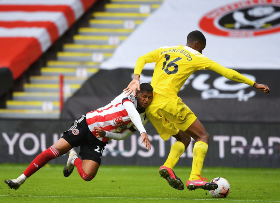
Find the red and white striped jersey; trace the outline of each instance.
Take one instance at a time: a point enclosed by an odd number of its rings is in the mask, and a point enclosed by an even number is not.
[[[89,129],[93,134],[96,137],[97,135],[95,129],[94,131],[94,127],[98,127],[106,131],[117,133],[121,133],[127,129],[128,129],[132,132],[136,131],[137,129],[136,127],[131,120],[128,114],[128,113],[123,105],[124,102],[132,102],[134,105],[136,109],[137,107],[137,98],[133,96],[133,93],[128,96],[127,97],[126,93],[122,93],[113,100],[107,105],[96,110],[87,113],[86,116],[86,121],[88,125]],[[141,118],[142,123],[145,124],[147,123],[147,119],[144,111],[143,113],[139,113]],[[106,142],[110,139],[106,137],[99,137],[101,138],[96,138],[103,142]]]

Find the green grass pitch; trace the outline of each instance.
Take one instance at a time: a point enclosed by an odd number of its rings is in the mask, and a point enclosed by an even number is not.
[[[34,202],[38,203],[49,202],[65,203],[70,202],[162,202],[234,202],[280,202],[280,169],[242,168],[204,167],[202,175],[206,177],[210,180],[219,176],[227,179],[232,187],[229,196],[224,199],[215,199],[206,191],[199,189],[192,191],[187,190],[179,191],[170,187],[167,182],[159,176],[158,167],[130,166],[101,166],[97,175],[92,181],[88,182],[81,179],[76,169],[71,176],[65,178],[62,172],[64,165],[47,165],[33,175],[17,190],[11,190],[4,182],[5,179],[10,179],[17,178],[24,170],[28,164],[0,164],[0,202],[8,203],[13,202],[21,203],[26,202],[30,203]],[[184,183],[187,181],[191,168],[189,167],[175,167],[176,175],[181,178]]]

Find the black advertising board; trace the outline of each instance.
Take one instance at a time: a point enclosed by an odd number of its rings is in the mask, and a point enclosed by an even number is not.
[[[208,152],[203,166],[251,167],[267,167],[276,168],[280,167],[280,124],[266,123],[267,124],[259,123],[254,124],[250,123],[230,123],[208,122],[202,122],[211,137]],[[67,130],[73,121],[41,120],[0,120],[0,151],[1,155],[0,159],[0,163],[30,163],[37,155],[50,146],[61,136],[63,131]],[[141,138],[138,132],[121,141],[111,140],[107,145],[103,153],[102,164],[109,165],[129,165],[158,166],[162,165],[165,161],[168,155],[171,145],[175,142],[175,138],[163,141],[149,122],[146,127],[151,142],[152,148],[150,151],[146,150],[143,144],[141,144]],[[194,142],[192,141],[190,145],[181,157],[177,165],[182,166],[191,166],[192,160],[192,150]],[[64,155],[50,162],[60,164],[65,164],[68,156]]]

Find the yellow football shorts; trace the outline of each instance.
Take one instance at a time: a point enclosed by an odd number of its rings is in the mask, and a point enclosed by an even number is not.
[[[146,108],[146,113],[147,117],[156,129],[159,134],[163,140],[166,140],[173,135],[176,135],[180,130],[184,131],[195,121],[197,117],[195,115],[188,106],[184,103],[180,97],[168,98],[160,94],[154,93],[154,97],[152,102],[148,108]]]

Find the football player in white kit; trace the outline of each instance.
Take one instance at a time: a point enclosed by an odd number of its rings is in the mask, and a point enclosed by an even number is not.
[[[134,97],[132,92],[128,97],[124,92],[115,98],[112,102],[105,106],[96,110],[89,112],[78,119],[72,125],[55,144],[50,147],[37,156],[20,176],[16,179],[8,179],[4,182],[12,189],[18,189],[25,181],[28,178],[51,160],[64,154],[70,150],[69,157],[66,165],[63,171],[65,177],[68,177],[72,173],[75,165],[81,177],[86,181],[92,180],[95,176],[101,163],[102,152],[107,143],[111,139],[122,140],[137,130],[140,132],[142,138],[142,142],[149,151],[151,148],[150,142],[144,126],[148,122],[145,113],[145,108],[149,106],[153,98],[153,89],[151,85],[147,83],[141,83],[141,90]],[[77,153],[71,148],[80,146],[80,153],[81,159],[77,157]]]

